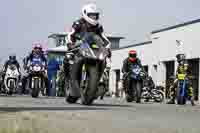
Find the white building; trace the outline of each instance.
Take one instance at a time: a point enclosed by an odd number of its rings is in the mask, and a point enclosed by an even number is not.
[[[196,101],[200,95],[199,90],[199,74],[200,42],[200,19],[196,20],[177,25],[170,27],[158,30],[151,32],[151,39],[149,42],[145,42],[128,46],[113,50],[112,57],[112,67],[110,77],[110,92],[116,92],[117,88],[117,81],[122,77],[121,71],[122,63],[124,59],[128,56],[128,51],[133,49],[137,50],[139,58],[141,59],[142,63],[157,85],[163,84],[164,85],[171,75],[173,75],[176,69],[176,65],[177,65],[175,57],[177,53],[185,53],[188,60],[192,68],[193,74],[196,77],[193,81],[193,85],[196,97]]]

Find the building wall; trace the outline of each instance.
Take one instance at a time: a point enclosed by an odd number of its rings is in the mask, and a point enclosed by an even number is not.
[[[199,50],[198,50],[200,47],[200,40],[199,36],[200,30],[200,23],[197,23],[181,27],[166,31],[157,33],[152,35],[153,49],[159,49],[159,51],[153,56],[159,56],[159,59],[162,60],[166,60],[175,59],[174,56],[177,52],[182,51],[186,54],[188,58],[195,58],[199,57]],[[183,44],[180,48],[177,46],[176,40],[180,40],[184,43]],[[154,38],[159,38],[157,39],[153,39]]]
[[[185,53],[187,58],[190,59],[195,58],[199,58],[200,54],[199,50],[200,48],[200,40],[199,36],[200,30],[200,23],[197,23],[181,27],[166,31],[161,32],[154,34],[152,34],[152,49],[155,51],[153,55],[153,63],[158,65],[159,66],[159,62],[162,66],[163,65],[163,61],[176,60],[176,58],[175,57],[177,53]],[[158,82],[162,82],[164,79],[165,81],[165,74],[163,71],[163,67],[159,67],[158,67],[159,71],[157,75],[156,80]],[[178,40],[182,42],[182,44],[178,46],[176,40]],[[175,67],[177,65],[176,63]],[[164,77],[163,75],[164,73]]]
[[[50,48],[55,47],[57,43],[56,39],[52,38],[48,38],[48,48]]]
[[[114,49],[118,49],[119,47],[119,43],[120,39],[118,38],[109,38],[109,39],[111,43],[111,48]]]

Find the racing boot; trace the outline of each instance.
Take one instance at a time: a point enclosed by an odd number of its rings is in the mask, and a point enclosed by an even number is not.
[[[166,103],[168,104],[175,104],[175,98],[173,98],[168,102]]]
[[[190,101],[191,101],[191,105],[194,106],[195,106],[194,100],[193,96]]]

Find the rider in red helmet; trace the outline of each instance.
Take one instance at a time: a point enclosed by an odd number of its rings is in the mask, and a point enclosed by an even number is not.
[[[131,95],[132,93],[131,89],[128,89],[131,87],[128,81],[130,81],[127,77],[128,72],[132,71],[132,66],[136,65],[140,65],[138,66],[140,67],[144,70],[140,60],[137,56],[137,54],[136,50],[130,50],[128,54],[128,56],[123,62],[122,72],[123,74],[123,86],[127,95]]]
[[[132,65],[137,64],[142,67],[142,66],[141,62],[139,58],[137,58],[137,54],[136,50],[130,50],[128,54],[128,56],[123,62],[122,72],[125,73],[129,72],[130,67],[129,69],[129,67]]]
[[[136,56],[137,58],[137,54],[135,50],[130,50],[129,53],[129,57],[128,58],[130,62],[135,62],[137,60]]]

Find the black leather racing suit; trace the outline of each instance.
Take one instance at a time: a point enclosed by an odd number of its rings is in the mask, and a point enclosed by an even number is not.
[[[188,82],[187,87],[188,98],[190,98],[192,106],[193,104],[194,106],[194,97],[193,93],[192,80],[192,74],[191,67],[189,66],[187,61],[184,61],[184,64],[178,64],[178,66],[176,72],[176,78],[173,83],[170,87],[170,94],[171,100],[167,103],[172,104],[176,103],[175,102],[175,100],[177,95],[176,90],[177,92],[178,82],[178,74],[186,74],[188,78]]]

